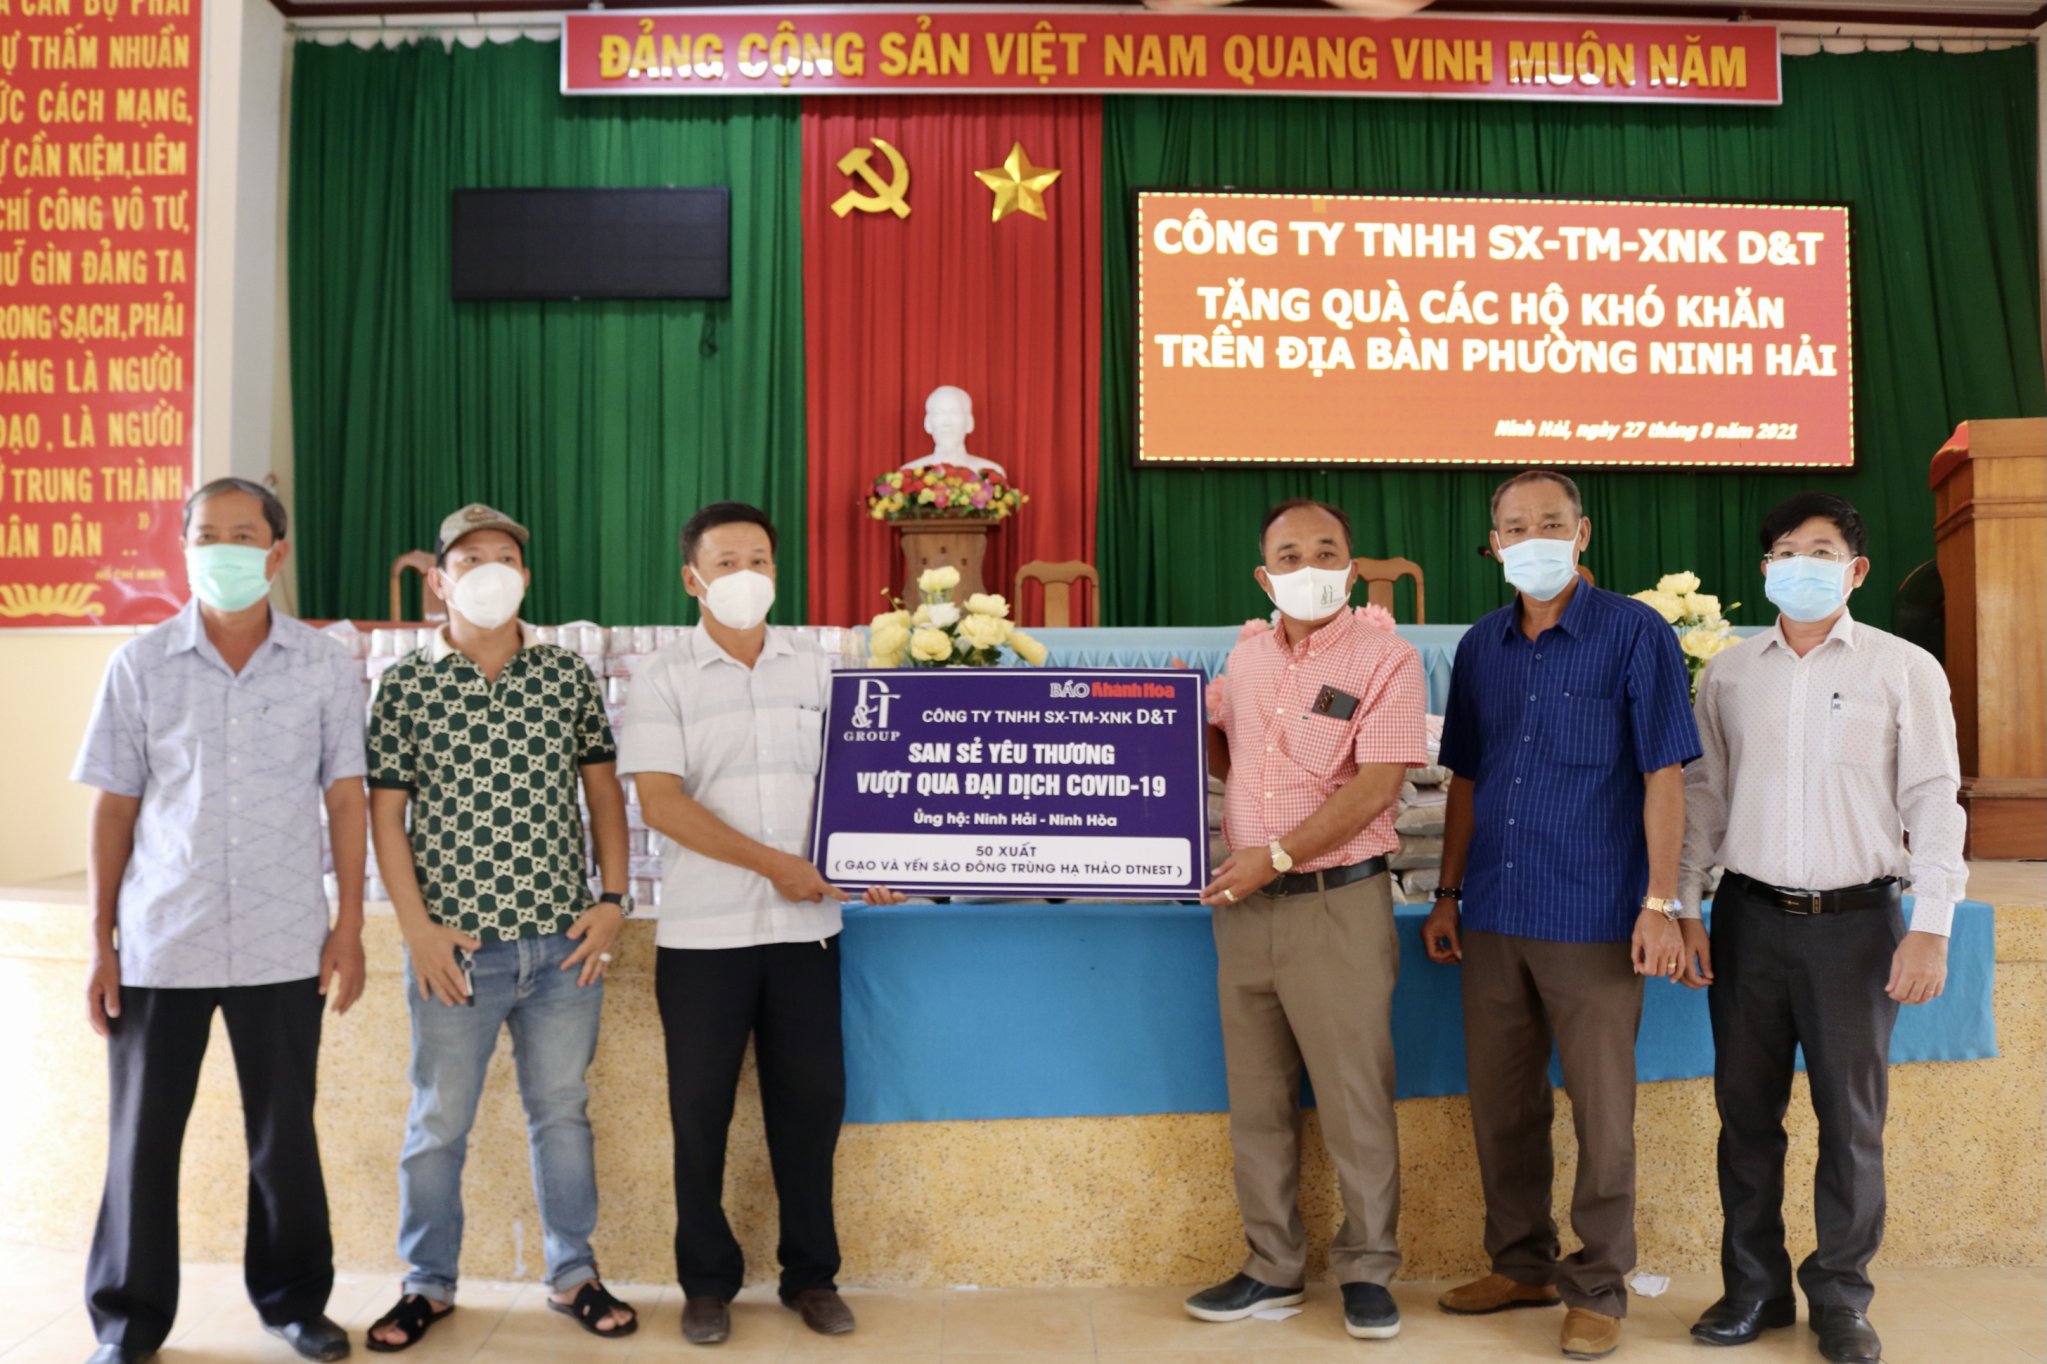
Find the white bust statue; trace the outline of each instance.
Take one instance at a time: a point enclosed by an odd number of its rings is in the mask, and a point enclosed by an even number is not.
[[[904,466],[913,470],[941,464],[971,468],[980,471],[991,471],[1006,480],[1006,470],[997,462],[971,455],[965,448],[965,439],[975,428],[970,395],[957,386],[943,385],[934,389],[926,399],[923,430],[933,438],[934,447],[931,453]]]

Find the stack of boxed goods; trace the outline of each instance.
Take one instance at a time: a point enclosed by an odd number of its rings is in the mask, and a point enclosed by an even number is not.
[[[614,734],[620,729],[629,681],[644,659],[683,638],[691,628],[674,625],[607,627],[583,621],[557,626],[534,626],[537,642],[567,648],[581,656],[597,678]],[[378,628],[365,633],[342,621],[323,631],[362,663],[367,706],[377,679],[408,654],[431,643],[435,627]],[[630,890],[638,904],[658,905],[666,839],[646,826],[633,782],[626,782]],[[837,627],[802,627],[818,636],[825,651],[843,666],[859,661],[857,636]],[[372,851],[367,867],[365,898],[373,902],[387,900]],[[323,841],[323,866],[329,898],[337,894],[331,851]],[[597,866],[592,847],[589,865]],[[588,829],[587,804],[582,812]]]

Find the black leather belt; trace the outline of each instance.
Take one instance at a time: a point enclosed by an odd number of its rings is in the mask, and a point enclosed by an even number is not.
[[[1901,904],[1902,883],[1898,878],[1890,877],[1864,884],[1830,891],[1808,891],[1782,888],[1730,871],[1724,877],[1724,882],[1731,882],[1752,898],[1788,913],[1799,915],[1814,915],[1847,911],[1887,908]]]
[[[1295,872],[1283,874],[1262,888],[1260,893],[1276,897],[1318,893],[1368,879],[1387,871],[1387,864],[1385,856],[1376,856],[1365,861],[1315,872]]]

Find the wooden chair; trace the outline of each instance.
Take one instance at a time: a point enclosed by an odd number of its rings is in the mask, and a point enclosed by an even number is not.
[[[445,604],[432,588],[427,574],[437,566],[435,556],[428,551],[416,550],[398,556],[392,563],[389,582],[390,598],[390,620],[403,622],[403,576],[408,571],[417,571],[421,578],[422,610],[421,619],[427,622],[439,622],[448,618]]]
[[[1405,558],[1357,558],[1352,561],[1367,588],[1367,601],[1390,612],[1394,610],[1395,586],[1402,578],[1411,578],[1414,584],[1415,612],[1413,624],[1426,624],[1423,574],[1419,565]]]
[[[1094,612],[1098,617],[1099,575],[1093,567],[1081,561],[1050,562],[1034,561],[1022,566],[1017,573],[1014,592],[1016,617],[1020,623],[1025,582],[1036,581],[1043,585],[1044,607],[1043,625],[1048,628],[1066,628],[1074,623],[1073,601],[1075,585],[1083,581],[1089,584],[1095,600]]]

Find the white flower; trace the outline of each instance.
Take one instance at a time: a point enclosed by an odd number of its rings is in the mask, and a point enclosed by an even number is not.
[[[930,624],[941,628],[948,628],[956,624],[960,618],[960,608],[955,604],[947,600],[930,604],[928,608]]]

